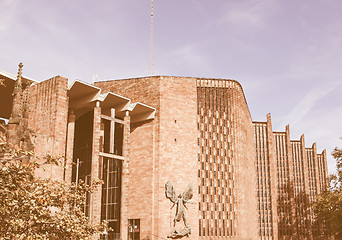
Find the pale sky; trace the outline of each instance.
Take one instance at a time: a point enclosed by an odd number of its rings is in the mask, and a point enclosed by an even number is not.
[[[329,172],[335,170],[335,162],[329,154],[335,146],[342,146],[342,0],[154,0],[154,75],[162,75],[215,78],[225,78],[238,80],[243,86],[252,116],[254,121],[266,121],[266,114],[271,112],[274,131],[284,131],[286,125],[290,124],[291,139],[296,140],[304,133],[307,147],[311,147],[312,143],[317,142],[318,152],[327,149]],[[0,0],[0,69],[16,75],[18,62],[22,61],[24,65],[23,74],[41,82],[58,74],[71,80],[79,79],[91,83],[96,75],[98,79],[115,79],[148,76],[150,24],[150,0]]]

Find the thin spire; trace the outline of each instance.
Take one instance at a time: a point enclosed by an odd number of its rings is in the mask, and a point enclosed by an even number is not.
[[[19,62],[19,67],[18,72],[17,79],[14,86],[13,94],[13,99],[11,115],[8,123],[7,138],[7,142],[13,146],[20,146],[20,141],[22,133],[20,124],[22,123],[23,110],[22,95],[23,95],[22,90],[22,70],[23,64]]]
[[[21,93],[22,89],[22,71],[23,65],[21,61],[18,66],[19,67],[18,70],[17,80],[16,81],[14,90],[12,95],[14,96],[15,95],[18,93],[22,94]]]
[[[153,70],[154,66],[154,18],[154,11],[153,0],[151,0],[151,7],[150,24],[150,43],[149,60],[149,64],[148,73],[150,76],[154,74]]]
[[[16,119],[21,118],[22,116],[23,108],[23,104],[22,100],[23,96],[22,75],[22,71],[23,65],[21,61],[18,66],[18,72],[17,79],[15,83],[14,89],[12,94],[13,98],[12,112],[11,116]]]

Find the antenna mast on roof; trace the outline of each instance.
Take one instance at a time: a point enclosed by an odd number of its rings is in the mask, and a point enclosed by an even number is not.
[[[150,45],[149,58],[149,62],[148,73],[150,76],[153,75],[153,71],[154,63],[153,64],[154,58],[154,27],[153,14],[154,16],[153,9],[153,0],[151,0],[151,7],[150,24]]]

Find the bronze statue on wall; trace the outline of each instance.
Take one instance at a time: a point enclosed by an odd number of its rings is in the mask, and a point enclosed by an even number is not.
[[[173,208],[176,204],[176,213],[174,219],[174,226],[175,228],[176,222],[180,222],[183,218],[183,221],[185,226],[182,231],[179,231],[174,228],[172,232],[166,237],[175,239],[177,238],[181,238],[185,236],[189,236],[191,233],[191,228],[188,222],[187,221],[185,213],[185,209],[189,210],[186,206],[186,205],[191,199],[193,195],[193,188],[191,184],[189,185],[187,189],[184,193],[177,196],[171,183],[168,180],[165,185],[165,191],[166,197],[170,199],[170,200],[173,204],[171,208]]]

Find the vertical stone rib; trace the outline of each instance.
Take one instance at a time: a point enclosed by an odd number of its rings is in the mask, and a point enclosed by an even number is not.
[[[289,125],[287,125],[286,128],[286,153],[288,161],[289,171],[289,180],[288,184],[289,190],[290,199],[291,217],[290,223],[291,229],[291,235],[294,236],[298,236],[297,229],[295,226],[296,218],[295,204],[294,193],[294,170],[293,166],[294,166],[293,162],[293,158],[291,149],[290,134]]]
[[[67,183],[71,183],[72,173],[73,152],[74,143],[75,127],[75,116],[73,110],[70,110],[67,128],[67,141],[66,145],[65,162],[65,175],[64,179]]]
[[[129,177],[130,177],[129,173],[130,151],[130,117],[128,113],[129,113],[127,110],[124,120],[123,153],[124,161],[122,165],[122,179],[121,202],[122,203],[121,210],[121,214],[120,221],[121,219],[120,228],[120,239],[124,240],[127,239],[128,233],[128,221],[127,223],[128,216],[129,196]]]
[[[100,161],[102,161],[102,157],[99,156],[100,145],[101,125],[101,111],[100,102],[96,102],[96,106],[94,107],[93,130],[92,151],[91,174],[91,181],[99,178],[100,165]],[[90,204],[91,208],[90,213],[90,219],[93,224],[99,224],[101,220],[101,199],[102,185],[100,185],[94,191],[91,195],[91,199]],[[96,239],[100,236],[95,236]]]
[[[308,224],[310,218],[309,214],[310,210],[309,195],[310,195],[309,188],[310,190],[309,181],[309,174],[310,176],[308,162],[305,147],[304,133],[300,138],[301,146],[300,150],[302,157],[303,169],[302,169],[304,180],[304,193],[305,193],[303,201],[305,209],[308,209],[308,211],[304,211],[304,219],[306,227],[305,231],[307,231],[307,233],[306,233],[311,240],[312,236],[312,231],[311,224]]]
[[[278,196],[277,191],[277,180],[276,153],[275,149],[274,136],[272,130],[271,115],[267,113],[267,129],[268,145],[269,161],[270,171],[270,175],[271,203],[272,208],[271,212],[273,213],[272,215],[272,219],[273,235],[276,239],[278,236],[278,217],[277,200]]]
[[[314,165],[315,183],[316,193],[317,195],[320,194],[321,190],[320,192],[319,179],[319,168],[318,163],[317,148],[316,143],[313,143],[312,147],[313,151],[313,159],[312,161]]]
[[[322,153],[323,168],[324,170],[323,169],[324,177],[324,190],[328,188],[329,186],[328,175],[327,160],[326,149],[324,149]]]

